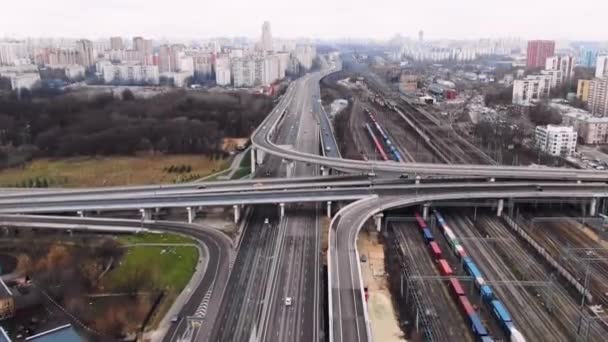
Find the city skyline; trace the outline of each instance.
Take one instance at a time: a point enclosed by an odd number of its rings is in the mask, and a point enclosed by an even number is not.
[[[170,8],[155,6],[141,0],[107,1],[101,3],[89,1],[64,0],[52,3],[36,0],[28,2],[13,2],[2,5],[5,17],[0,19],[0,37],[24,38],[28,37],[105,38],[112,36],[130,36],[143,35],[157,39],[170,38],[259,37],[260,22],[267,21],[272,23],[274,35],[281,38],[293,38],[306,37],[322,39],[338,39],[353,38],[386,40],[397,34],[414,38],[420,30],[424,30],[425,40],[445,39],[498,38],[508,36],[529,39],[582,40],[606,40],[605,32],[602,27],[603,15],[608,9],[608,3],[585,0],[577,3],[578,16],[571,16],[571,12],[546,0],[531,2],[516,0],[506,3],[493,4],[490,10],[483,1],[473,0],[456,4],[446,0],[441,0],[426,4],[396,4],[387,0],[378,0],[371,7],[368,2],[339,0],[330,3],[314,0],[294,11],[292,4],[274,0],[252,3],[241,1],[202,3],[191,0],[178,0],[171,2]]]

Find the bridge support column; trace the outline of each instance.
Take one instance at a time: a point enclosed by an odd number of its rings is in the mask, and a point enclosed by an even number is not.
[[[81,210],[79,211],[77,211],[77,215],[82,218],[86,216],[85,212]]]
[[[286,161],[286,177],[288,178],[292,178],[294,174],[295,168],[295,163],[292,161]]]
[[[251,170],[251,174],[254,175],[256,170],[256,152],[255,148],[251,147],[250,156],[251,160],[250,164]]]
[[[324,175],[324,177],[329,175],[329,173],[330,169],[327,167],[321,166],[321,172],[323,177]]]
[[[190,207],[186,207],[187,214],[188,218],[188,223],[193,223],[193,222],[196,217],[196,208]]]
[[[151,209],[142,209],[144,208],[140,209],[139,210],[141,214],[141,219],[144,220],[151,220],[152,214],[150,210]]]
[[[416,185],[420,184],[421,178],[420,176],[416,176],[415,179],[415,183]]]
[[[424,204],[423,205],[423,218],[425,221],[428,220],[429,214],[430,203],[426,203]]]
[[[375,221],[376,229],[377,232],[381,232],[382,224],[382,219],[384,215],[383,213],[378,213],[373,216]]]
[[[500,199],[498,200],[497,211],[497,217],[501,217],[503,212],[504,206],[504,199]]]
[[[331,207],[332,203],[332,201],[328,201],[327,204],[327,217],[331,219],[332,215]]]
[[[285,214],[285,205],[284,203],[280,203],[279,206],[280,216],[279,216],[281,220],[284,218]]]
[[[589,215],[593,217],[594,216],[596,216],[597,212],[597,198],[592,198],[590,204]]]
[[[240,206],[238,205],[233,205],[234,217],[234,223],[237,224],[239,222],[240,218]]]

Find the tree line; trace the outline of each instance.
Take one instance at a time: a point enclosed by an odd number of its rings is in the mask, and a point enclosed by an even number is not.
[[[244,93],[194,93],[181,90],[146,99],[135,98],[128,90],[120,98],[108,93],[89,98],[82,98],[69,94],[51,97],[29,97],[18,99],[13,96],[0,97],[0,147],[4,148],[3,159],[8,159],[5,152],[24,146],[33,146],[34,157],[54,157],[104,155],[132,155],[141,151],[181,154],[196,153],[211,155],[221,153],[221,144],[224,137],[247,137],[271,110],[273,105],[272,98],[261,95]]]

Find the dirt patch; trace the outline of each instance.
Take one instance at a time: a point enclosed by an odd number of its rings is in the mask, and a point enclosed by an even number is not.
[[[368,300],[368,310],[372,328],[373,339],[377,341],[405,341],[399,323],[388,286],[388,279],[385,271],[384,248],[378,237],[378,233],[369,228],[361,231],[358,241],[358,247],[361,259],[367,258],[367,261],[361,263],[361,270],[364,283],[368,288],[369,299]]]

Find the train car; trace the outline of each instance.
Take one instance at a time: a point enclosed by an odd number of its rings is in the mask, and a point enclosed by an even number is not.
[[[488,336],[483,336],[478,340],[481,342],[494,342],[494,339],[492,337]]]
[[[469,315],[469,319],[471,326],[471,328],[477,340],[481,340],[484,336],[488,336],[488,332],[486,328],[482,322],[478,314],[474,313],[475,314]]]
[[[438,211],[434,210],[434,213],[440,225],[445,225],[445,221],[443,217]]]
[[[458,303],[461,310],[468,316],[469,316],[476,313],[473,307],[470,302],[466,296],[462,296],[458,298]]]
[[[465,272],[475,279],[475,283],[477,288],[479,288],[485,284],[485,282],[481,273],[474,262],[473,262],[471,258],[467,256],[467,257],[463,258],[463,265]]]
[[[428,227],[426,223],[422,217],[417,211],[415,214],[415,218],[417,222],[419,227],[423,229]]]
[[[457,297],[461,297],[466,295],[466,294],[460,282],[457,278],[450,278],[449,283],[450,288],[453,294]]]
[[[511,316],[500,300],[490,300],[490,307],[494,316],[495,316],[502,328],[504,332],[508,335],[510,335],[511,331],[514,327]]]
[[[483,300],[489,305],[491,305],[491,301],[495,299],[494,294],[492,289],[489,285],[485,284],[481,285],[480,286],[480,293]]]
[[[434,238],[430,229],[426,228],[424,229],[423,230],[423,236],[427,244],[432,241],[434,241]]]
[[[453,275],[453,271],[448,262],[444,259],[439,259],[441,260],[438,260],[439,269],[442,276],[451,276]]]
[[[429,244],[429,248],[432,255],[435,260],[441,259],[442,255],[442,253],[441,249],[437,243],[438,242],[432,241]]]
[[[466,251],[465,251],[463,246],[459,243],[454,245],[454,254],[460,259],[461,259],[467,256]]]

